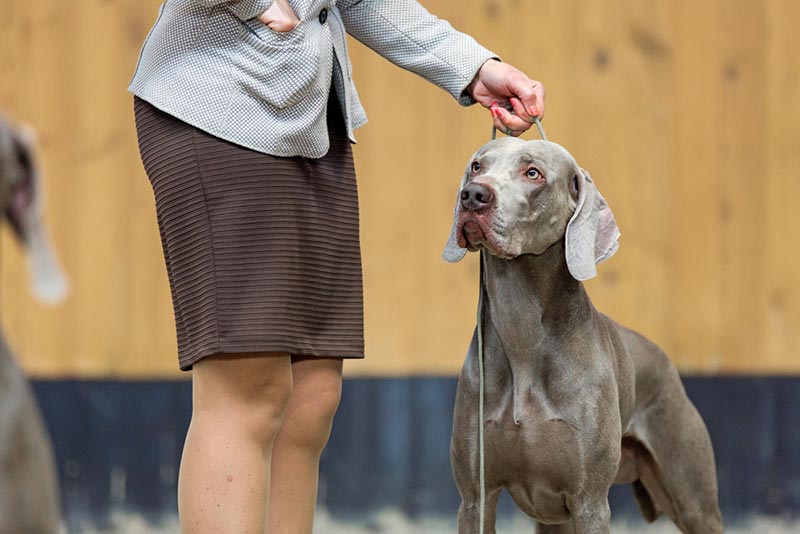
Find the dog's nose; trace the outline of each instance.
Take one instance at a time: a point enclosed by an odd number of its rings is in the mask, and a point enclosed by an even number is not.
[[[460,202],[463,209],[470,211],[479,211],[491,205],[494,199],[494,195],[488,187],[477,183],[470,183],[465,186],[461,193]]]

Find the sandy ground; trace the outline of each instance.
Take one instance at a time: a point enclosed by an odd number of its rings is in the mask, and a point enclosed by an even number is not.
[[[388,511],[356,524],[339,522],[331,518],[323,511],[318,514],[317,523],[313,534],[455,534],[455,524],[453,519],[430,519],[423,522],[412,522],[399,513]],[[117,513],[114,518],[115,528],[111,530],[101,530],[91,529],[81,530],[80,534],[180,534],[176,518],[170,519],[157,526],[151,525],[141,517]],[[773,519],[756,519],[749,524],[725,530],[727,534],[800,534],[800,523],[788,523]],[[681,534],[669,521],[662,519],[651,525],[615,523],[611,530],[615,534]],[[533,534],[533,523],[525,517],[519,517],[500,525],[496,534]]]

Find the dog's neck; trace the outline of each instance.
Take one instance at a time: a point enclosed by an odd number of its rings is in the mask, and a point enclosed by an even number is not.
[[[563,240],[552,245],[540,255],[526,254],[511,260],[504,260],[484,253],[486,294],[495,326],[502,329],[503,325],[498,323],[508,323],[511,327],[528,328],[540,326],[548,329],[568,332],[574,329],[576,323],[589,317],[593,309],[582,283],[574,279],[569,272],[565,258]]]
[[[569,272],[564,255],[564,242],[560,241],[539,255],[524,255],[509,261],[485,254],[485,304],[483,325],[490,323],[499,338],[502,347],[491,347],[484,356],[490,373],[510,369],[513,386],[514,421],[522,420],[531,395],[538,396],[545,406],[549,407],[553,384],[559,382],[556,377],[569,381],[581,363],[567,356],[575,352],[570,349],[582,332],[592,331],[585,324],[595,319],[596,313],[582,283],[574,279]]]

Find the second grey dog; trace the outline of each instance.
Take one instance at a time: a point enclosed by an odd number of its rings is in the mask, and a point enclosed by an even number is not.
[[[0,336],[0,534],[54,534],[60,531],[60,508],[57,479],[51,443],[27,378],[14,359],[2,336]],[[34,293],[43,301],[52,302],[59,300],[66,293],[66,281],[55,263],[42,223],[42,201],[35,157],[32,131],[24,127],[12,124],[0,115],[0,211],[11,226],[15,236],[26,249],[31,270]]]
[[[649,522],[664,513],[686,534],[717,534],[723,532],[712,444],[702,419],[686,395],[676,368],[655,344],[597,312],[581,282],[596,275],[595,265],[616,252],[619,232],[610,209],[592,181],[564,148],[552,142],[506,138],[486,144],[474,155],[465,172],[456,206],[454,226],[443,257],[451,262],[460,260],[469,250],[485,249],[484,312],[482,322],[486,381],[485,440],[486,534],[495,533],[495,506],[501,490],[506,487],[519,508],[537,520],[540,534],[604,534],[610,532],[609,487],[615,483],[631,483],[643,514]],[[458,519],[458,534],[477,534],[479,513],[478,424],[479,381],[476,337],[473,338],[457,389],[451,452],[452,467],[462,501]]]

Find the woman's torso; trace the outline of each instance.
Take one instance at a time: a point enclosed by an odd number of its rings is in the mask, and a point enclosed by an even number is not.
[[[367,121],[353,86],[344,26],[333,0],[288,0],[301,22],[293,31],[284,33],[274,32],[256,18],[242,20],[230,9],[227,1],[209,8],[196,0],[167,0],[161,7],[157,20],[146,39],[129,90],[167,113],[223,139],[272,155],[320,157],[327,152],[329,143],[326,121],[326,106],[330,89],[334,84],[351,140],[353,130]]]

